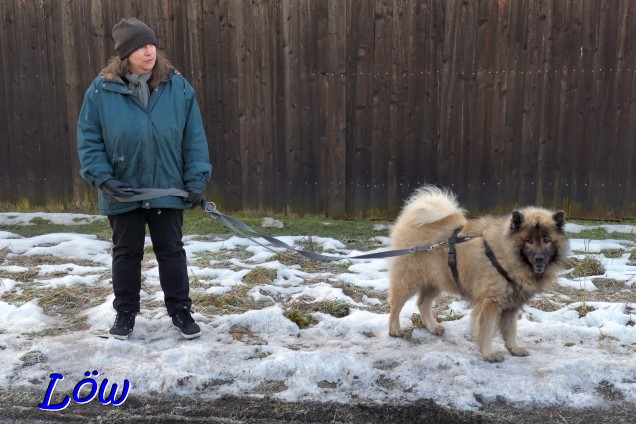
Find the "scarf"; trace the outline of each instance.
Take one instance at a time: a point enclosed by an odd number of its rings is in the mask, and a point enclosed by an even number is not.
[[[147,82],[152,74],[152,72],[142,75],[128,73],[126,77],[129,82],[129,86],[135,93],[145,108],[148,103],[150,93],[149,92],[149,88]]]

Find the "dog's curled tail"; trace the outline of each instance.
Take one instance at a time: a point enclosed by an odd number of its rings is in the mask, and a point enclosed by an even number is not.
[[[466,211],[458,205],[455,194],[446,189],[442,189],[432,185],[426,185],[416,190],[414,194],[408,199],[404,208],[403,213],[413,217],[416,225],[424,225],[439,221],[451,215],[455,214],[464,215]]]

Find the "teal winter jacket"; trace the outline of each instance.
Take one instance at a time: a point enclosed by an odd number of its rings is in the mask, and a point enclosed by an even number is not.
[[[98,188],[107,180],[113,178],[129,184],[134,188],[170,188],[185,189],[189,187],[197,188],[203,191],[211,177],[208,147],[200,112],[193,89],[183,76],[173,70],[169,78],[160,83],[153,91],[145,108],[123,80],[107,81],[101,76],[97,77],[86,92],[78,120],[77,137],[81,176],[89,183]],[[181,197],[167,196],[141,202],[119,202],[99,189],[99,210],[101,214],[110,215],[123,213],[139,208],[171,208],[184,209],[189,206]]]

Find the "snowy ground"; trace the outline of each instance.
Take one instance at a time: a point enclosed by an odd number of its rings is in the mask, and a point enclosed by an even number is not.
[[[186,237],[196,321],[202,326],[203,336],[193,341],[183,340],[163,308],[156,263],[148,245],[141,313],[129,341],[100,338],[114,320],[109,287],[110,243],[87,234],[61,233],[30,237],[18,236],[19,229],[35,216],[59,224],[89,222],[102,217],[64,214],[0,214],[0,225],[15,225],[15,232],[0,231],[0,388],[28,389],[45,395],[53,372],[65,376],[56,386],[50,404],[58,404],[89,372],[99,385],[105,377],[112,383],[130,382],[130,394],[151,396],[161,394],[216,398],[226,394],[240,396],[272,396],[279,400],[334,402],[399,402],[430,398],[441,405],[471,410],[498,400],[517,406],[566,406],[570,408],[594,407],[610,401],[636,402],[636,285],[635,242],[626,239],[592,240],[574,238],[585,226],[567,224],[574,258],[595,257],[606,267],[601,279],[573,278],[565,271],[554,291],[525,308],[519,323],[519,340],[532,351],[529,357],[506,356],[501,364],[483,362],[469,331],[470,305],[453,298],[440,299],[437,312],[447,331],[440,338],[412,325],[412,315],[417,312],[413,299],[402,312],[402,326],[413,330],[405,340],[388,337],[386,294],[388,283],[385,260],[350,261],[338,266],[295,264],[284,255],[277,255],[241,237]],[[297,305],[305,305],[317,322],[302,330],[284,314]],[[313,237],[313,243],[322,246],[327,253],[352,254],[337,240]],[[310,305],[348,303],[349,314],[339,318]],[[269,282],[246,282],[249,271],[271,269]],[[635,226],[604,226],[610,232],[634,234]],[[282,237],[288,243],[303,242],[301,237]],[[494,339],[499,350],[504,350],[501,338]],[[379,236],[376,240],[385,247],[387,238]]]

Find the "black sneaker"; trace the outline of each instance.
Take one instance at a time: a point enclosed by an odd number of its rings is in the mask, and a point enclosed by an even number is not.
[[[109,335],[114,338],[121,340],[125,340],[128,339],[129,335],[132,331],[135,323],[135,319],[136,313],[127,311],[123,311],[121,312],[117,312],[117,314],[114,325],[109,329]]]
[[[193,339],[199,337],[201,334],[200,328],[195,322],[191,315],[191,310],[187,307],[181,307],[172,317],[173,325],[180,329],[183,337],[187,339]]]

